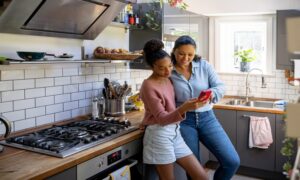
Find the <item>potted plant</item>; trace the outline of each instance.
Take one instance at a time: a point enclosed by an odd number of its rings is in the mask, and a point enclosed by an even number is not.
[[[235,52],[234,55],[235,57],[239,58],[240,62],[240,71],[243,72],[248,72],[250,69],[250,63],[256,60],[256,57],[254,52],[253,49],[249,48],[251,49],[243,49]]]

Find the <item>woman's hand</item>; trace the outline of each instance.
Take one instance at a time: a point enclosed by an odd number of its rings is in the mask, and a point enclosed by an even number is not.
[[[145,131],[146,126],[142,124],[140,124],[139,127],[140,130]]]
[[[196,97],[195,99],[191,99],[182,104],[179,108],[179,110],[180,114],[184,114],[185,112],[197,109],[204,106],[207,102],[209,100],[202,102],[200,102]]]

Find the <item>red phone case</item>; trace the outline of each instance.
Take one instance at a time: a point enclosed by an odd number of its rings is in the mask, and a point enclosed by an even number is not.
[[[200,94],[198,98],[199,101],[205,101],[209,99],[212,93],[212,91],[208,89],[209,90],[204,90],[200,92]]]

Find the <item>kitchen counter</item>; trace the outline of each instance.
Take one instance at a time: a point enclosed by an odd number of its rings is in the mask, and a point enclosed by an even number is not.
[[[142,138],[144,132],[140,130],[137,130],[130,133],[117,138],[110,141],[75,154],[71,156],[63,158],[59,158],[37,153],[25,150],[4,146],[4,151],[0,155],[0,174],[1,180],[8,179],[43,179],[50,176],[54,175],[67,169],[77,165],[90,159],[97,156],[109,151],[122,145],[137,139]],[[124,116],[129,119],[133,126],[138,126],[142,120],[144,112],[142,111],[137,111],[131,112]]]
[[[253,107],[247,106],[233,105],[229,105],[224,102],[226,102],[233,99],[237,99],[241,97],[233,96],[226,96],[226,97],[221,100],[221,101],[216,104],[214,104],[213,108],[215,109],[219,109],[236,110],[246,111],[257,112],[267,113],[278,114],[285,114],[284,110],[277,108],[269,108]],[[250,100],[254,100],[271,101],[275,101],[279,99],[260,98],[253,98]]]

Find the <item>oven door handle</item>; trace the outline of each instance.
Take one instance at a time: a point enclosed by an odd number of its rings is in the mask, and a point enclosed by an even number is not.
[[[131,162],[130,163],[130,164],[125,165],[128,166],[130,168],[134,166],[138,163],[138,160],[132,159],[126,159]],[[110,180],[111,178],[110,174],[109,176],[108,176],[105,178],[101,180]]]
[[[131,167],[135,166],[138,162],[138,160],[132,159],[128,159],[129,162],[130,160],[130,164],[127,165],[130,167]]]

